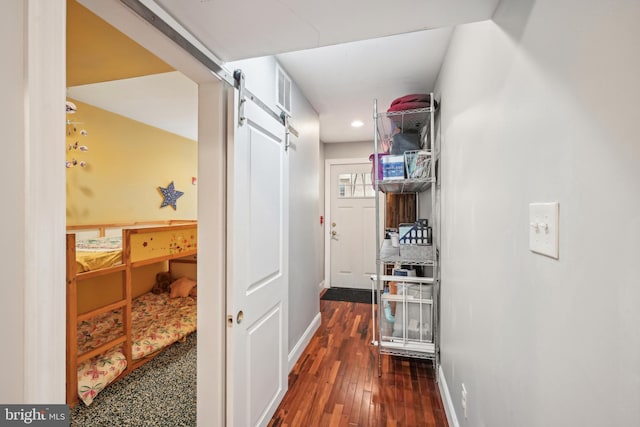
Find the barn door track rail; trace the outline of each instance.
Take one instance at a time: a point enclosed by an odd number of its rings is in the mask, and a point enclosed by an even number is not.
[[[287,132],[287,141],[289,132],[297,137],[299,133],[289,122],[289,116],[284,112],[277,112],[248,90],[245,86],[245,78],[244,73],[240,70],[236,70],[231,74],[223,65],[223,61],[209,53],[204,52],[185,37],[179,31],[149,8],[140,0],[119,0],[135,13],[173,41],[211,71],[217,77],[239,91],[239,102],[238,107],[239,111],[239,126],[242,126],[246,121],[244,114],[244,105],[247,99],[249,99],[284,126]],[[285,146],[288,148],[288,141]],[[186,29],[181,29],[186,32]]]

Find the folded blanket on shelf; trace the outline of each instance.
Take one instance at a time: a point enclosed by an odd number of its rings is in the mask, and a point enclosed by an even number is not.
[[[396,99],[392,102],[388,110],[388,112],[402,111],[430,107],[430,94],[410,94]],[[437,109],[437,102],[434,101],[434,105]]]

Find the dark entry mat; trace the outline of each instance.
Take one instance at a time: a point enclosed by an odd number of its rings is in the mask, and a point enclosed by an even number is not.
[[[341,288],[328,288],[324,293],[321,298],[323,300],[344,301],[346,302],[363,303],[371,304],[372,300],[372,291],[363,289]]]

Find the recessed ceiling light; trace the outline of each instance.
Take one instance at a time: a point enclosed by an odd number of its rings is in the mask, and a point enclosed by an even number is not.
[[[361,127],[365,124],[362,121],[358,120],[353,120],[355,121],[351,122],[351,126],[357,128]]]

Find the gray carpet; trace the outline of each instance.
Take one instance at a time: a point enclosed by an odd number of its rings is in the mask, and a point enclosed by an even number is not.
[[[80,427],[111,426],[196,426],[196,348],[197,336],[194,332],[182,343],[175,343],[149,362],[122,379],[106,387],[88,407],[81,403],[71,410],[71,425]]]

